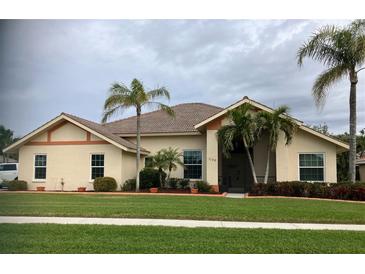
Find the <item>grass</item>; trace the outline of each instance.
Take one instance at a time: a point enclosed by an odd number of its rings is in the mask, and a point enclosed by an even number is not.
[[[81,225],[31,224],[0,224],[0,253],[140,253],[365,253],[365,232],[331,231],[289,230],[257,229],[199,228],[181,228],[165,227]]]
[[[268,198],[252,199],[232,199],[221,197],[158,196],[126,196],[104,195],[50,194],[22,193],[0,193],[0,215],[5,216],[69,216],[92,217],[118,217],[141,218],[159,218],[219,220],[254,221],[276,222],[327,223],[344,223],[365,224],[365,204],[330,201],[306,200],[282,198],[272,199]]]

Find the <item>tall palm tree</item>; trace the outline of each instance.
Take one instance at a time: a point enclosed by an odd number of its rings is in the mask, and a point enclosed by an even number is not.
[[[289,111],[289,107],[284,105],[274,110],[272,113],[265,111],[259,112],[256,118],[258,131],[257,134],[259,138],[262,133],[268,133],[268,137],[267,160],[264,181],[265,185],[268,181],[270,161],[270,155],[271,151],[275,151],[278,141],[280,132],[283,132],[286,140],[286,145],[290,143],[293,137],[297,125],[291,118],[286,115]]]
[[[251,155],[249,149],[254,143],[255,140],[256,124],[253,117],[250,112],[252,106],[248,104],[244,104],[228,112],[228,116],[231,120],[231,124],[225,125],[220,128],[217,133],[218,140],[222,145],[223,154],[227,157],[230,157],[230,152],[234,149],[234,145],[235,141],[239,140],[243,141],[244,146],[249,162],[253,178],[256,185],[257,183],[257,178],[254,166]]]
[[[167,167],[168,173],[167,180],[169,180],[171,173],[172,170],[176,170],[178,165],[183,166],[184,168],[184,164],[181,158],[183,157],[183,154],[177,150],[179,149],[177,148],[172,148],[170,147],[166,149],[162,149],[162,153],[166,156],[165,157],[167,163]]]
[[[104,111],[102,121],[104,123],[112,116],[119,112],[132,107],[136,109],[137,119],[136,123],[137,127],[137,138],[136,173],[136,191],[139,191],[139,174],[140,152],[141,147],[140,142],[140,118],[142,110],[142,107],[148,107],[162,110],[173,117],[174,115],[173,109],[166,105],[160,102],[154,101],[157,98],[166,97],[164,98],[170,99],[170,95],[168,91],[165,87],[154,89],[146,92],[143,85],[138,79],[133,79],[129,88],[122,83],[113,83],[109,91],[110,93],[104,104]]]
[[[318,106],[323,105],[329,88],[336,82],[345,77],[348,77],[350,84],[350,91],[349,104],[350,108],[349,123],[350,142],[349,161],[349,179],[355,183],[356,153],[356,89],[358,81],[358,72],[365,68],[363,66],[365,59],[365,20],[356,20],[347,26],[343,27],[339,27],[330,25],[323,27],[316,31],[312,37],[299,48],[297,56],[298,63],[301,67],[306,56],[322,63],[329,68],[320,74],[315,81],[312,89],[312,93]]]

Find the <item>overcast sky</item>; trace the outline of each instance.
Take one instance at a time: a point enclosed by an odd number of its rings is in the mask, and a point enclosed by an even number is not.
[[[224,107],[246,96],[272,107],[286,104],[290,106],[292,115],[308,124],[327,123],[331,132],[337,133],[348,131],[348,106],[349,84],[347,78],[332,89],[323,110],[319,111],[315,106],[311,93],[312,84],[315,78],[324,68],[308,59],[300,70],[296,63],[296,50],[319,26],[329,23],[346,24],[346,21],[307,21],[291,20],[287,21],[211,20],[196,21],[164,20],[142,21],[110,20],[48,20],[38,21],[14,20],[12,21],[0,21],[0,123],[15,131],[15,136],[22,136],[63,112],[68,112],[93,121],[101,121],[102,107],[111,83],[119,81],[129,85],[133,78],[138,78],[149,88],[160,86],[166,86],[171,94],[171,105],[188,102],[203,102]],[[358,130],[365,127],[365,71],[359,75],[358,94]],[[128,111],[116,118],[131,116],[134,112]]]

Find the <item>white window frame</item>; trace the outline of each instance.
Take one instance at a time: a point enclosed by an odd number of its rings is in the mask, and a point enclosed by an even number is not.
[[[324,152],[299,152],[298,155],[297,159],[298,161],[298,181],[303,181],[301,180],[300,179],[300,169],[303,168],[323,168],[323,180],[309,181],[307,182],[325,182],[326,180],[326,153]],[[313,166],[301,167],[300,164],[300,155],[302,154],[322,154],[323,156],[323,166]]]
[[[95,167],[103,167],[104,171],[104,177],[105,175],[105,162],[106,160],[105,153],[97,152],[93,153],[90,153],[89,158],[90,169],[89,176],[89,182],[93,183],[94,181],[94,179],[92,179],[92,168]],[[104,157],[104,166],[92,166],[92,156],[94,155],[103,155]]]
[[[184,166],[195,165],[200,165],[198,164],[185,164],[184,159],[184,152],[187,151],[200,151],[201,153],[202,160],[201,167],[201,177],[200,179],[194,178],[185,178],[185,173],[183,169],[183,179],[187,179],[191,181],[200,181],[204,180],[204,153],[202,149],[183,149],[183,158]]]
[[[48,159],[48,155],[45,153],[35,153],[33,156],[33,180],[31,181],[36,182],[46,182],[48,173],[47,171]],[[44,179],[36,179],[35,176],[35,168],[37,167],[42,167],[46,169],[46,178]],[[46,166],[36,166],[35,164],[36,160],[36,156],[46,156]]]

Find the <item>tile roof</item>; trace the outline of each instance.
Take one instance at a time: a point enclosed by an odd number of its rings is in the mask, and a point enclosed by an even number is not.
[[[83,125],[89,128],[111,140],[121,145],[130,149],[136,150],[136,144],[133,143],[129,141],[114,134],[106,127],[102,125],[82,118],[66,113],[63,112],[62,115],[63,115],[70,118]],[[148,152],[148,150],[141,148],[142,153],[143,152]]]
[[[142,114],[141,117],[141,134],[166,133],[181,133],[198,132],[198,130],[193,126],[224,109],[223,108],[202,103],[186,103],[184,104],[180,104],[172,107],[175,113],[175,117],[170,116],[161,110],[154,111]],[[124,134],[136,134],[136,116],[127,118],[104,124],[108,129],[115,134],[123,135]]]

